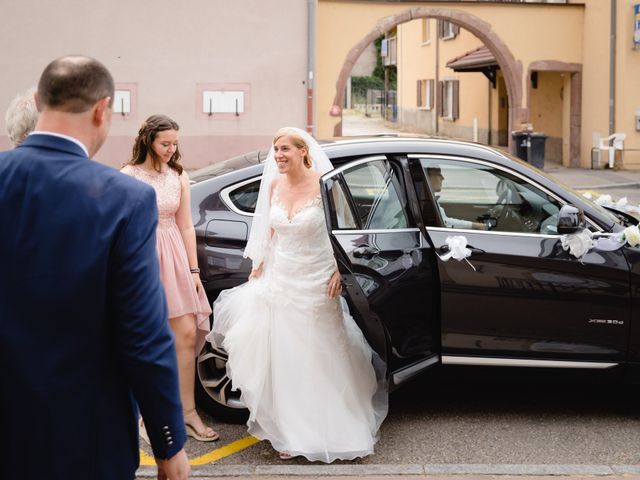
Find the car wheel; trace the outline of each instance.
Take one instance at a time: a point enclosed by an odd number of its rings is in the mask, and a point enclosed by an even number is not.
[[[209,414],[222,420],[234,423],[243,423],[247,420],[249,413],[240,399],[240,391],[231,391],[231,381],[226,372],[227,354],[222,350],[215,348],[207,341],[197,358],[196,369],[196,396],[199,406]]]

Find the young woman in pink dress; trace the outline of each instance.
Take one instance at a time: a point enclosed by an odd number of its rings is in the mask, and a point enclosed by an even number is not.
[[[169,314],[169,324],[174,334],[179,371],[180,392],[187,434],[199,441],[213,441],[219,438],[218,433],[205,425],[196,410],[194,396],[195,363],[194,358],[203,346],[204,338],[209,330],[209,318],[211,310],[200,279],[197,261],[195,232],[191,216],[189,178],[179,162],[181,157],[178,146],[178,124],[165,115],[153,115],[142,124],[134,144],[132,158],[121,171],[155,188],[158,205],[157,247],[161,279],[165,290]]]

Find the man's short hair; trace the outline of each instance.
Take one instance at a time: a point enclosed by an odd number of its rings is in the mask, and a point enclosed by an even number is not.
[[[26,137],[30,132],[34,130],[37,120],[38,114],[34,99],[35,87],[33,87],[22,94],[15,97],[11,103],[5,115],[5,120],[8,136],[11,143],[15,146],[19,145]]]
[[[112,76],[103,64],[93,58],[80,55],[73,55],[59,58],[51,62],[42,73],[37,89],[38,102],[40,110],[48,109],[73,113],[81,113],[90,109],[97,101],[106,97],[111,97],[110,107],[113,101],[114,85]]]

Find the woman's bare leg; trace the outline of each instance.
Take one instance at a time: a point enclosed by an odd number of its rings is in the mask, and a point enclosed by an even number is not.
[[[205,425],[202,421],[196,410],[194,395],[195,387],[195,365],[196,321],[194,315],[189,314],[178,317],[170,318],[169,323],[175,337],[176,350],[179,375],[179,379],[180,395],[183,407],[183,413],[185,420],[185,424],[191,426],[199,436],[210,439],[219,436],[213,430]]]

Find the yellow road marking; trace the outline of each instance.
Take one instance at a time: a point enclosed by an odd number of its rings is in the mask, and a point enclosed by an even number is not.
[[[155,466],[156,464],[154,458],[154,457],[148,455],[144,450],[140,449],[140,465],[143,466]]]
[[[217,449],[199,457],[189,460],[190,465],[204,465],[215,461],[238,452],[260,442],[260,440],[252,436],[248,436]]]
[[[195,466],[208,464],[220,459],[231,455],[247,448],[261,441],[253,436],[248,436],[198,457],[189,460],[189,464]],[[144,450],[140,449],[140,466],[155,466],[155,461],[153,457],[147,454]]]

